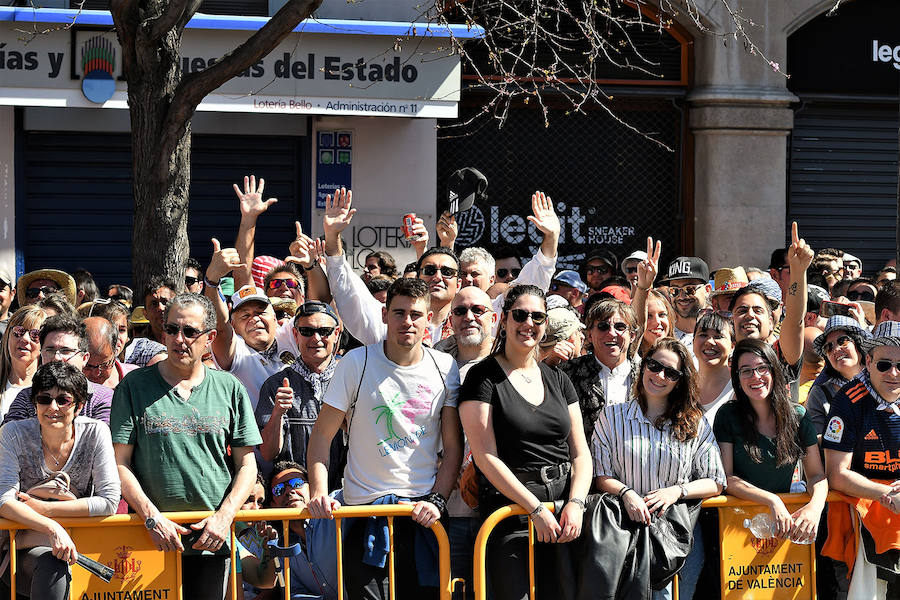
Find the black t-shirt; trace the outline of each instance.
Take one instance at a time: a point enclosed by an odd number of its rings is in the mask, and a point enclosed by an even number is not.
[[[544,386],[544,401],[538,406],[528,403],[511,384],[502,368],[494,357],[490,357],[471,367],[461,388],[459,396],[459,402],[478,401],[492,405],[493,428],[499,457],[512,471],[535,471],[544,466],[561,464],[570,460],[568,437],[572,426],[567,405],[579,402],[569,377],[557,369],[538,362]]]

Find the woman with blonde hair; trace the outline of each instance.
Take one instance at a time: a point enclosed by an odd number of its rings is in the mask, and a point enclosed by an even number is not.
[[[40,351],[39,330],[47,316],[43,309],[34,305],[28,305],[17,310],[10,319],[7,327],[0,341],[0,381],[3,387],[0,396],[0,421],[4,417],[13,401],[20,391],[31,386],[32,378],[36,370]]]

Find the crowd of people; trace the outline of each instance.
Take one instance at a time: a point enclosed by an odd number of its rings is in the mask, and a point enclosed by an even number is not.
[[[812,251],[793,224],[791,244],[773,251],[767,270],[748,265],[710,269],[701,257],[679,256],[662,269],[658,241],[622,259],[603,247],[588,252],[578,270],[556,270],[560,225],[551,198],[536,191],[529,220],[544,237],[533,255],[455,246],[458,228],[454,214],[442,214],[432,237],[421,219],[414,219],[408,240],[418,259],[403,268],[384,250],[367,255],[362,276],[352,271],[340,237],[354,217],[352,193],[342,189],[327,197],[320,240],[297,230],[284,258],[254,255],[256,223],[273,201],[264,198],[264,181],[251,176],[235,188],[241,219],[233,247],[213,239],[210,264],[188,261],[183,282],[154,276],[139,293],[118,282],[101,291],[89,273],[41,269],[15,278],[0,270],[0,515],[29,527],[17,540],[17,589],[33,598],[67,598],[77,547],[56,518],[135,512],[157,550],[181,552],[184,598],[222,600],[228,592],[230,527],[237,513],[266,507],[308,509],[311,519],[292,521],[287,546],[292,593],[331,600],[339,595],[334,513],[342,506],[411,503],[412,520],[348,519],[342,524],[344,591],[352,600],[389,597],[387,555],[394,550],[398,598],[437,597],[437,543],[428,529],[440,520],[449,532],[453,576],[465,579],[471,597],[473,544],[483,519],[502,505],[517,504],[528,514],[502,522],[489,540],[487,566],[491,598],[521,600],[528,596],[528,522],[534,525],[537,593],[573,598],[595,589],[610,597],[671,598],[677,572],[680,599],[694,598],[698,581],[716,581],[721,563],[715,512],[700,507],[700,500],[726,492],[768,508],[776,537],[792,543],[817,543],[819,597],[859,599],[897,597],[900,489],[900,288],[893,265],[864,278],[861,260],[834,248]],[[245,598],[280,598],[283,575],[268,542],[279,537],[273,526],[252,520],[237,523],[237,568]],[[166,512],[208,510],[212,515],[192,525],[173,523]],[[808,491],[808,502],[788,510],[780,494]],[[2,583],[9,585],[9,545],[3,545]],[[829,489],[844,493],[847,503],[825,505]]]

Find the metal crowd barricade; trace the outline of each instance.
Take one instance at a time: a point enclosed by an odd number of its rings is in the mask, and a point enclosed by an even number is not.
[[[414,505],[407,504],[389,505],[343,507],[335,511],[338,600],[344,600],[341,523],[344,518],[387,517],[390,546],[388,557],[389,599],[395,600],[395,563],[393,549],[394,517],[410,518]],[[136,528],[146,539],[146,545],[151,547],[140,550],[164,556],[178,554],[161,552],[151,545],[142,520],[135,514],[102,517],[55,519],[76,539],[76,532],[89,529],[90,539],[108,532],[110,549],[122,539],[114,533],[117,527],[123,536],[123,528]],[[238,512],[230,529],[230,547],[231,559],[230,578],[231,600],[243,599],[243,590],[237,586],[236,565],[236,545],[235,522],[281,521],[282,525],[281,543],[287,543],[290,521],[311,518],[307,510],[300,511],[292,509],[265,509]],[[450,579],[450,558],[449,541],[446,531],[440,522],[436,522],[431,529],[436,537],[439,550],[438,563],[440,600],[450,600],[452,592],[452,583]],[[11,599],[16,599],[16,532],[29,529],[23,525],[10,520],[0,519],[0,529],[10,533],[10,557],[9,566]],[[177,523],[195,523],[213,514],[208,511],[164,513],[165,518]],[[174,600],[183,600],[181,562],[178,556],[174,556],[175,578]],[[291,599],[289,559],[282,565],[284,576],[284,600]],[[139,589],[131,596],[137,598],[152,598]],[[70,586],[70,599],[79,600],[82,596],[76,597],[74,586]],[[80,567],[72,566],[73,582],[76,572]],[[98,597],[104,598],[104,593],[98,593]],[[94,596],[88,596],[89,600],[93,600]],[[168,600],[174,599],[166,594]]]
[[[487,600],[486,560],[488,538],[497,524],[509,517],[528,514],[524,508],[514,504],[500,508],[487,517],[476,536],[473,560],[473,580],[475,600]],[[763,506],[753,502],[726,495],[705,499],[701,506],[718,509],[732,507],[760,508]],[[528,559],[529,583],[529,599],[535,600],[534,551],[535,532],[529,519],[528,527],[529,539]],[[815,567],[816,550],[814,543],[809,545],[811,575],[808,582],[811,587],[811,597],[816,599],[816,576]],[[798,494],[778,494],[786,506],[806,503],[811,499],[808,493]],[[672,581],[672,600],[678,600],[678,575]],[[845,502],[840,496],[832,492],[828,494],[827,502]],[[727,565],[723,558],[720,566],[724,584]],[[552,512],[554,508],[554,503],[548,502],[543,505]]]

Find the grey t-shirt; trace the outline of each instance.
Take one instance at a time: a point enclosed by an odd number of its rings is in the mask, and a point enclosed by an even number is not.
[[[88,498],[90,516],[103,516],[115,513],[121,496],[120,483],[109,428],[106,424],[94,419],[79,416],[74,419],[75,443],[68,459],[60,470],[70,477],[70,491],[79,498]],[[9,422],[0,429],[0,506],[15,498],[16,491],[25,491],[55,474],[45,465],[39,421],[35,418]]]

